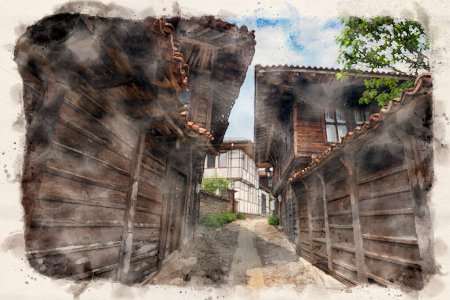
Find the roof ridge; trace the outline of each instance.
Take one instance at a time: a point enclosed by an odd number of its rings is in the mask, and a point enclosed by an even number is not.
[[[279,64],[280,65],[268,65],[256,64],[255,69],[261,70],[265,70],[273,68],[299,69],[311,70],[324,71],[330,71],[335,72],[344,71],[340,68],[330,67],[315,66],[307,65],[286,65],[288,64],[283,65]],[[403,74],[399,72],[391,71],[381,71],[383,70],[378,71],[364,70],[354,69],[350,69],[345,72],[356,73],[369,74],[392,75],[410,77],[417,77],[413,74]]]

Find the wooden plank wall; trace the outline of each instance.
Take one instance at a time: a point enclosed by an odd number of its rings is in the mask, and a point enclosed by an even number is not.
[[[381,139],[390,146],[374,146],[364,149],[356,158],[356,163],[360,172],[358,177],[359,207],[366,269],[368,278],[384,284],[391,282],[410,287],[422,288],[421,264],[417,239],[411,187],[408,172],[401,141],[393,137],[385,136]],[[367,161],[371,161],[376,171],[367,170]]]
[[[54,277],[69,277],[76,280],[102,277],[127,283],[138,282],[157,269],[163,257],[158,257],[161,243],[166,237],[162,231],[168,220],[163,218],[163,204],[171,199],[168,194],[172,180],[168,162],[189,152],[190,146],[181,145],[179,149],[169,151],[166,144],[151,136],[149,131],[143,137],[144,143],[142,154],[138,157],[141,134],[137,124],[125,114],[121,103],[107,97],[115,94],[108,89],[93,91],[86,87],[74,90],[58,84],[51,84],[42,90],[38,80],[30,75],[29,85],[24,96],[33,98],[34,108],[27,107],[29,123],[27,135],[27,152],[23,182],[26,231],[26,249],[30,264],[42,273]],[[199,199],[195,187],[203,169],[196,168],[189,174],[195,160],[203,164],[204,156],[195,158],[188,164],[178,163],[182,170],[181,176],[187,177],[185,193],[187,200],[176,218],[180,222],[178,246],[186,234],[191,234],[198,220]],[[137,195],[133,196],[133,183],[137,183]],[[139,169],[132,170],[141,156]],[[132,197],[136,197],[135,204],[129,204]]]
[[[94,275],[115,278],[120,244],[124,224],[125,202],[133,156],[133,146],[137,140],[137,130],[133,123],[111,103],[90,97],[82,90],[67,91],[64,86],[54,84],[46,86],[44,108],[55,113],[51,122],[40,122],[38,114],[45,116],[45,112],[40,111],[32,122],[28,141],[32,144],[45,129],[46,147],[41,149],[38,157],[33,160],[30,156],[28,168],[39,165],[43,171],[37,179],[40,183],[35,199],[25,205],[30,223],[26,233],[26,247],[30,262],[38,271],[58,277],[88,278]],[[31,130],[36,123],[40,125],[40,131]],[[24,191],[28,190],[25,182]]]
[[[134,217],[133,238],[132,249],[130,261],[130,265],[126,281],[129,282],[138,282],[157,269],[157,257],[160,239],[162,207],[164,192],[161,188],[165,186],[167,159],[167,153],[159,143],[154,139],[150,139],[144,152],[138,189],[136,209]]]
[[[293,190],[295,191],[297,203],[298,210],[297,216],[298,222],[297,220],[299,236],[297,247],[298,253],[307,260],[312,263],[311,246],[310,225],[310,220],[308,206],[308,191],[305,185],[301,183],[297,183],[293,185]]]
[[[318,121],[308,120],[298,120],[295,125],[296,125],[296,129],[297,147],[297,155],[310,157],[312,153],[313,154],[322,152],[327,147],[326,143],[322,120],[319,119]]]
[[[415,147],[406,143],[417,144],[417,138],[401,139],[397,137],[401,135],[392,128],[374,137],[371,141],[334,156],[314,171],[292,184],[298,209],[296,214],[300,235],[297,245],[297,249],[300,255],[320,268],[351,284],[367,282],[376,282],[383,285],[393,284],[405,289],[421,289],[424,283],[423,269],[433,264],[431,250],[423,247],[425,243],[420,241],[427,236],[418,237],[418,233],[423,233],[425,229],[424,221],[419,221],[421,212],[415,208],[418,202],[426,200],[416,200],[418,194],[426,198],[426,194],[413,190],[413,173],[424,161],[407,158],[407,149]],[[291,215],[285,211],[282,215],[285,226],[291,222]],[[290,199],[284,193],[284,205],[288,210]]]
[[[283,229],[289,240],[294,243],[297,239],[298,235],[298,226],[296,218],[297,210],[297,205],[294,194],[292,189],[289,188],[284,190],[284,199],[286,199],[283,206],[282,205],[282,210],[284,214],[283,223],[282,222]]]
[[[356,253],[352,212],[351,194],[348,184],[349,180],[348,173],[344,166],[338,160],[335,167],[328,170],[327,174],[324,174],[324,178],[326,194],[325,196],[326,200],[328,217],[331,255],[330,259],[332,268],[335,274],[352,283],[357,283]],[[339,174],[340,176],[333,176],[333,174]]]

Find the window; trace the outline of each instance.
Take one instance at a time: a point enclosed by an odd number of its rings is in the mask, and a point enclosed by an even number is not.
[[[218,167],[221,168],[226,168],[227,166],[227,154],[225,151],[224,153],[220,153],[219,156],[219,163]]]
[[[355,122],[356,126],[361,126],[364,120],[364,116],[362,111],[358,110],[355,110],[354,113],[355,118]]]
[[[215,155],[212,155],[208,154],[207,157],[207,168],[215,168],[215,157],[216,159]]]
[[[368,110],[366,109],[356,109],[355,111],[354,109],[355,123],[355,124],[357,128],[362,126],[363,122],[368,120],[370,116],[370,114]]]
[[[347,131],[347,129],[344,112],[340,108],[333,109],[328,107],[325,111],[326,133],[328,142],[337,142],[339,137],[339,140],[344,136]]]

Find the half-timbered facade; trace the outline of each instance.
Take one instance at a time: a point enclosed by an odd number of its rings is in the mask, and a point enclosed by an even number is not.
[[[234,202],[232,206],[232,211],[246,214],[255,215],[267,214],[269,206],[269,194],[264,190],[260,188],[258,170],[255,164],[254,157],[254,143],[249,140],[225,140],[219,149],[218,155],[206,155],[204,177],[209,178],[217,177],[226,178],[231,181],[229,186],[234,192]],[[221,191],[227,195],[228,191]]]

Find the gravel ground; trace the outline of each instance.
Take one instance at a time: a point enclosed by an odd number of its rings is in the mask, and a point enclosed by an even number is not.
[[[233,222],[216,229],[212,229],[199,225],[195,235],[194,240],[184,247],[181,252],[177,255],[166,265],[162,269],[150,282],[154,284],[166,284],[182,286],[191,286],[195,287],[202,286],[219,286],[228,283],[229,274],[237,242],[239,229],[239,225]]]
[[[269,225],[266,218],[239,220],[217,229],[209,229],[199,225],[194,240],[186,245],[181,252],[175,254],[151,280],[147,280],[146,283],[159,284],[165,284],[198,288],[205,287],[227,287],[240,286],[261,288],[288,285],[301,289],[308,284],[314,284],[323,286],[327,288],[343,288],[342,284],[335,279],[321,271],[296,255],[294,245],[288,241],[284,234],[274,227]]]

